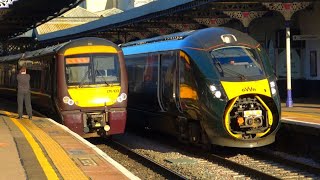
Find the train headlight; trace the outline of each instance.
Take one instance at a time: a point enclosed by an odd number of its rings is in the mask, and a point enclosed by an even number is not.
[[[223,34],[225,35],[221,35],[221,40],[225,43],[227,44],[237,42],[237,38],[232,34]]]
[[[127,99],[127,94],[123,93],[120,95],[124,101],[125,100]]]
[[[222,93],[219,89],[221,88],[219,88],[215,85],[210,85],[209,87],[212,93],[216,98],[220,99],[222,97]]]
[[[216,86],[212,85],[209,86],[211,87],[209,87],[212,92],[216,91],[217,90]]]
[[[74,100],[73,100],[69,97],[68,96],[64,96],[63,99],[63,101],[65,104],[72,105],[75,103]]]
[[[275,95],[277,92],[276,88],[276,84],[273,80],[272,82],[271,80],[270,85],[272,95]]]
[[[117,98],[118,103],[119,102],[121,102],[127,99],[127,94],[123,93]]]
[[[70,99],[68,96],[64,96],[66,97],[63,97],[63,101],[66,105]]]
[[[221,91],[215,91],[214,96],[218,98],[220,98],[222,94]]]
[[[70,99],[69,98],[68,105],[73,105],[74,104],[74,100]]]

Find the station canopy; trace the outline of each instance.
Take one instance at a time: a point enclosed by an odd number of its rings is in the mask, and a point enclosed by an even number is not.
[[[3,41],[13,37],[17,36],[46,22],[64,13],[72,8],[76,7],[76,6],[84,0],[0,0],[0,41]]]
[[[39,34],[36,39],[43,43],[63,42],[63,41],[86,36],[95,36],[105,38],[117,43],[122,43],[129,42],[133,40],[142,39],[179,32],[223,25],[227,25],[235,21],[240,23],[243,31],[253,19],[265,16],[273,16],[272,12],[267,6],[268,3],[276,7],[273,8],[283,9],[288,11],[310,7],[314,4],[315,0],[259,0],[251,1],[229,0],[181,0],[177,1],[167,0],[158,0],[142,6],[109,16],[100,18],[96,20],[74,27],[45,34]]]

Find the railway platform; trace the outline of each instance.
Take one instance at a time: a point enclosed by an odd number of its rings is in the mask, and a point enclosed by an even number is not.
[[[298,100],[297,103],[294,103],[293,107],[286,107],[285,103],[280,104],[282,105],[282,122],[285,123],[303,126],[314,127],[312,128],[320,129],[320,102],[313,100]]]
[[[17,114],[0,104],[0,173],[0,180],[4,180],[13,179],[17,180],[34,179],[78,179],[112,179],[139,179],[134,175],[99,149],[64,126],[48,118],[37,116],[33,116],[33,120],[29,120],[26,115],[23,119],[19,120]]]

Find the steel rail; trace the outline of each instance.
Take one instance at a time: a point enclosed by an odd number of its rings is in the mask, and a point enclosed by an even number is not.
[[[136,152],[130,148],[123,144],[112,139],[113,140],[109,142],[111,143],[122,151],[122,152],[125,151],[127,155],[131,158],[136,160],[142,164],[144,165],[168,179],[188,179],[188,178],[175,171],[172,170],[156,162],[150,158]]]

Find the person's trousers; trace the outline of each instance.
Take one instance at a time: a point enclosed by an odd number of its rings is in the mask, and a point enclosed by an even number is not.
[[[18,111],[19,117],[22,117],[23,113],[23,103],[25,103],[26,111],[29,117],[32,117],[32,109],[31,102],[30,91],[26,92],[24,92],[18,91],[17,98],[18,107]]]

